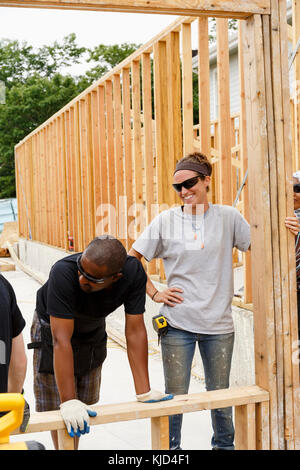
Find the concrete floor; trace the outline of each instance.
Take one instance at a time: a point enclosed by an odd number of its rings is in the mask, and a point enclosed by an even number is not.
[[[139,420],[102,425],[91,427],[91,432],[87,435],[82,437],[80,443],[80,450],[151,450],[150,419]],[[103,367],[100,404],[124,402],[135,400],[134,388],[126,353],[118,344],[109,339],[108,346],[108,355]],[[15,291],[18,304],[26,321],[26,326],[24,332],[25,343],[30,342],[30,327],[35,306],[36,291],[40,288],[40,284],[16,268],[16,271],[2,273],[12,285]],[[185,414],[182,433],[182,450],[205,450],[210,449],[211,432],[210,411],[197,412]],[[160,354],[149,354],[149,368],[152,388],[164,391],[164,384],[162,366]],[[26,380],[24,386],[26,399],[30,405],[33,413],[35,409],[35,401],[33,391],[32,350],[27,350],[28,366]],[[44,431],[43,433],[27,434],[25,440],[23,435],[11,436],[11,441],[35,440],[41,442],[49,450],[53,449],[50,433]],[[204,386],[202,382],[192,378],[190,393],[204,391]]]

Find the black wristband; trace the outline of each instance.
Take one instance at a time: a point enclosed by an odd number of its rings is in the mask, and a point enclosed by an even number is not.
[[[152,295],[152,299],[153,301],[155,296],[158,292],[158,291],[157,289],[154,294]]]

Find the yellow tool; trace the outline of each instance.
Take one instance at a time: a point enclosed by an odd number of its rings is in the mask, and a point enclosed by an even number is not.
[[[152,318],[153,326],[156,332],[160,332],[167,327],[167,323],[166,318],[162,315],[157,315]]]
[[[168,324],[166,318],[162,315],[160,314],[153,317],[152,318],[152,322],[154,330],[157,332],[158,336],[158,345],[160,342],[160,338],[161,336],[166,334],[168,330]]]
[[[45,449],[43,445],[35,441],[19,442],[10,443],[10,432],[21,426],[23,419],[25,400],[22,394],[14,393],[2,393],[0,396],[0,412],[7,412],[4,416],[0,417],[0,450],[40,450]]]

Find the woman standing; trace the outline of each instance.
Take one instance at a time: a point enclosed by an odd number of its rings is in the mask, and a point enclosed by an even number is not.
[[[148,261],[154,258],[163,258],[168,288],[161,292],[157,291],[149,278],[147,282],[147,294],[156,302],[163,303],[160,313],[166,317],[168,324],[168,331],[161,339],[162,353],[166,391],[175,395],[188,393],[192,362],[197,342],[203,362],[207,390],[228,388],[232,354],[234,341],[234,330],[231,309],[233,290],[232,250],[235,246],[242,251],[248,250],[250,243],[250,229],[248,224],[238,211],[230,206],[214,205],[208,202],[207,194],[209,187],[212,168],[206,156],[200,153],[194,153],[183,158],[177,163],[173,179],[173,187],[180,197],[183,205],[163,212],[156,217],[133,245],[129,254],[139,259],[143,257]],[[231,408],[211,410],[213,432],[212,449],[234,450],[234,431]],[[182,415],[170,416],[170,449],[180,449],[181,437]]]

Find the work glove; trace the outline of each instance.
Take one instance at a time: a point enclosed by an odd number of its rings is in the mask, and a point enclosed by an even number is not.
[[[30,408],[28,402],[24,399],[25,401],[23,415],[23,420],[20,427],[20,431],[24,433],[26,430],[27,429],[30,417]]]
[[[137,401],[145,403],[153,403],[163,401],[171,400],[174,396],[171,394],[164,394],[158,391],[149,389],[151,390],[150,391],[146,393],[137,395],[136,396]]]
[[[61,414],[70,436],[73,437],[77,436],[78,437],[83,434],[89,433],[89,416],[94,417],[98,414],[87,407],[89,406],[77,399],[73,399],[65,402],[61,403],[60,408]]]

